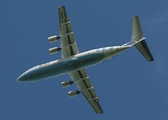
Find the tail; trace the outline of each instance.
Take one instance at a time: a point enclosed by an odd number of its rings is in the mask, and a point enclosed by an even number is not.
[[[145,58],[147,61],[154,61],[154,59],[149,49],[144,37],[143,36],[143,35],[140,23],[139,18],[138,16],[133,16],[132,21],[132,42],[135,43],[135,46],[139,51]]]

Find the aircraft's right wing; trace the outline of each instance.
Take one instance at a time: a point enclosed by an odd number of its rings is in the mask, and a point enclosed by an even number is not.
[[[76,84],[79,89],[83,94],[87,100],[90,104],[97,114],[99,114],[103,113],[103,111],[99,103],[99,100],[95,92],[94,88],[91,83],[89,78],[85,70],[86,69],[80,69],[82,70],[72,71],[74,72],[69,72],[69,74],[72,79]]]

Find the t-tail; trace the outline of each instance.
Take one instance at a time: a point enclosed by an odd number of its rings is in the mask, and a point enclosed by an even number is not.
[[[140,23],[139,18],[138,16],[133,16],[132,21],[132,37],[131,42],[133,42],[135,46],[139,51],[145,58],[147,61],[154,61],[154,59],[150,51],[143,35]]]

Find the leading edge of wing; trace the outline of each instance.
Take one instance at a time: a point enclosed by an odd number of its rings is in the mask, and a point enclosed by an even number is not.
[[[58,8],[59,19],[60,27],[61,29],[61,24],[64,23],[69,22],[69,21],[66,10],[65,6],[62,6]]]

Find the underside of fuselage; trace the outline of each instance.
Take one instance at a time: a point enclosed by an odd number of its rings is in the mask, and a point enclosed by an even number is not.
[[[130,47],[126,47],[117,46],[113,47],[109,47],[97,49],[92,50],[82,53],[76,55],[67,59],[64,59],[58,60],[44,64],[36,66],[30,69],[24,73],[20,76],[19,75],[18,81],[27,82],[29,82],[43,80],[61,75],[73,71],[89,67],[96,65],[105,61],[115,56],[123,51]]]
[[[28,82],[42,80],[54,77],[67,73],[71,71],[78,70],[80,69],[89,67],[97,64],[103,60],[104,56],[103,54],[97,53],[95,54],[89,54],[84,56],[76,57],[65,60],[59,61],[51,65],[46,63],[47,64],[40,65],[36,67],[36,69],[29,71],[29,70],[24,73],[18,78],[20,80],[18,81],[23,81]]]

